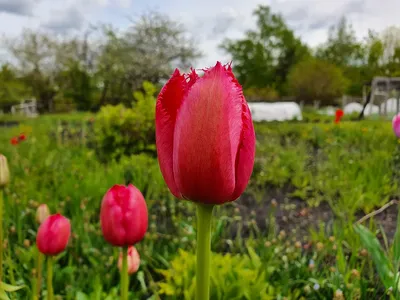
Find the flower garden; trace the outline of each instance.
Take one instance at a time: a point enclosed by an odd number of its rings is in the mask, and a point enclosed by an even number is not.
[[[47,115],[34,119],[17,119],[18,126],[1,128],[0,182],[2,187],[2,231],[3,236],[0,299],[338,299],[366,299],[399,298],[398,267],[400,259],[400,233],[396,232],[399,190],[400,144],[388,120],[353,121],[339,110],[334,118],[321,116],[319,120],[311,122],[307,114],[302,122],[264,123],[252,123],[238,85],[229,68],[218,65],[201,78],[192,72],[188,79],[177,72],[159,94],[157,105],[154,97],[159,93],[147,85],[142,99],[153,99],[153,106],[138,106],[136,112],[122,107],[106,107],[96,114]],[[216,94],[225,92],[224,102],[209,104],[203,92],[211,89]],[[227,113],[245,133],[224,127],[228,120],[219,107],[230,107]],[[228,141],[242,151],[232,165],[233,153]],[[79,130],[60,127],[60,119],[67,124],[80,124]],[[200,116],[211,112],[206,124]],[[213,151],[204,146],[206,136]],[[234,105],[243,110],[239,115]],[[392,125],[397,133],[397,120]],[[228,137],[217,139],[226,133]]]

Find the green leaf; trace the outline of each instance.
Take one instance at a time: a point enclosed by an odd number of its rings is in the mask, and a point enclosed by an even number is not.
[[[0,300],[10,300],[10,299],[7,295],[5,291],[0,289]]]
[[[5,282],[0,282],[0,289],[1,289],[7,292],[13,292],[21,289],[25,287],[26,286],[14,286],[9,284],[3,283]]]
[[[89,297],[87,295],[80,291],[78,291],[76,295],[76,300],[89,300]]]
[[[252,263],[256,269],[259,269],[262,263],[259,257],[252,247],[248,247],[247,249]]]
[[[393,252],[394,256],[393,259],[393,263],[397,271],[398,267],[399,269],[400,255],[400,210],[398,211],[397,226],[393,243]]]
[[[140,283],[142,290],[143,291],[145,291],[143,292],[147,291],[147,287],[144,279],[144,275],[143,271],[140,271],[139,273],[138,271],[137,278]]]
[[[346,272],[346,260],[343,251],[343,247],[341,244],[338,246],[336,259],[337,259],[337,267],[339,271],[341,274],[345,274]]]
[[[361,225],[356,225],[355,228],[356,232],[360,235],[361,241],[364,246],[369,252],[377,270],[379,276],[386,289],[394,286],[394,274],[390,263],[385,252],[383,250],[377,238],[368,229]]]

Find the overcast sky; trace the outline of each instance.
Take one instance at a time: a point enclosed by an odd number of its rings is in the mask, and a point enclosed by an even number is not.
[[[0,33],[9,36],[14,36],[19,34],[23,28],[45,28],[60,33],[71,33],[82,30],[90,24],[95,24],[101,21],[122,29],[128,26],[128,18],[134,18],[147,11],[154,10],[167,14],[184,24],[189,32],[195,37],[199,47],[205,55],[198,63],[200,67],[214,64],[216,60],[227,60],[230,58],[216,48],[224,37],[236,38],[242,36],[244,31],[254,26],[254,18],[251,14],[258,4],[265,4],[270,6],[274,12],[278,12],[282,14],[288,24],[301,39],[313,47],[326,40],[328,27],[335,23],[344,15],[351,21],[358,37],[366,36],[369,27],[378,31],[388,26],[400,24],[400,0],[271,0],[267,1],[247,0],[204,0],[200,1],[180,0],[0,0]]]

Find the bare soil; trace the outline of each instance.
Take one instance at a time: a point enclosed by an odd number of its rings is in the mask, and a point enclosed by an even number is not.
[[[293,235],[300,240],[307,238],[310,234],[310,228],[319,231],[322,223],[326,235],[332,234],[332,229],[333,223],[336,217],[328,203],[323,202],[317,207],[311,207],[304,201],[298,198],[289,197],[291,190],[288,186],[281,189],[275,189],[265,193],[261,200],[257,201],[253,195],[246,193],[239,199],[232,204],[233,209],[231,213],[240,215],[242,219],[242,237],[246,237],[250,234],[252,223],[256,222],[258,228],[261,232],[266,234],[269,230],[269,220],[272,213],[275,218],[274,224],[276,232],[283,231],[289,235]],[[378,225],[382,227],[390,241],[393,237],[396,229],[397,211],[398,211],[397,205],[392,205],[377,215],[372,217]],[[232,224],[230,231],[232,238],[236,235],[238,225]],[[354,219],[358,220],[365,216],[365,213],[359,211]]]

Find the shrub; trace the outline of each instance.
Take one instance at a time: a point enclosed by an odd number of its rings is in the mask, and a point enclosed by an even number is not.
[[[265,271],[259,269],[258,260],[257,256],[255,260],[248,256],[227,254],[223,255],[214,253],[212,257],[211,272],[211,280],[210,299],[220,300],[225,299],[245,299],[249,300],[254,299],[272,300],[274,293],[273,288],[265,280]],[[165,278],[165,282],[158,282],[159,292],[164,300],[170,297],[173,299],[194,299],[195,285],[195,265],[196,258],[194,254],[186,252],[180,249],[179,254],[171,263],[171,268],[168,270],[158,270]]]
[[[301,62],[294,66],[291,71],[288,78],[288,84],[291,91],[299,100],[303,100],[310,104],[315,100],[320,100],[325,105],[334,104],[335,99],[341,96],[344,92],[346,90],[347,82],[341,70],[334,65],[324,61],[316,59],[309,59]]]
[[[246,98],[246,100],[250,102],[253,101],[274,101],[278,100],[279,96],[279,93],[273,88],[272,87],[256,88],[252,87],[254,88],[249,88],[244,90],[244,94]]]
[[[143,91],[138,91],[134,93],[134,97],[137,101],[132,108],[128,108],[121,104],[115,106],[109,105],[102,107],[95,120],[93,141],[95,146],[98,157],[102,160],[119,159],[121,156],[147,152],[155,153],[155,124],[154,115],[156,98],[154,96],[156,89],[154,85],[148,82],[143,82]]]

